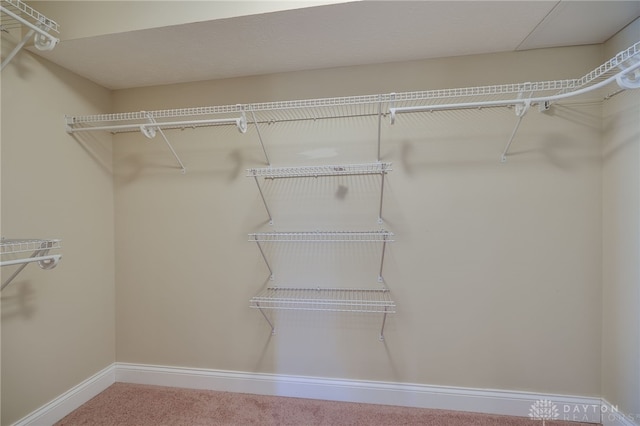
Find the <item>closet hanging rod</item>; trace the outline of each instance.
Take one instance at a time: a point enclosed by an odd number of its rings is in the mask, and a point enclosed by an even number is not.
[[[469,109],[489,107],[512,106],[518,106],[525,107],[532,104],[543,104],[579,95],[593,91],[606,86],[615,81],[621,87],[627,89],[640,88],[640,80],[637,76],[631,77],[631,74],[640,68],[640,61],[629,66],[615,74],[595,84],[572,91],[548,96],[489,101],[483,101],[459,103],[424,105],[420,106],[398,107],[393,107],[389,108],[390,122],[394,125],[397,113],[430,112],[457,109]]]
[[[42,265],[49,265],[52,260],[56,265],[62,256],[62,255],[58,254],[56,255],[36,256],[22,259],[18,259],[5,261],[0,262],[0,266],[7,266],[23,264],[31,263],[36,262],[41,262]],[[43,267],[43,269],[51,269],[49,268]]]
[[[120,131],[140,131],[146,135],[151,129],[176,128],[199,127],[215,125],[224,125],[233,124],[237,126],[238,130],[242,133],[247,132],[247,124],[246,117],[244,116],[237,118],[207,119],[203,120],[191,120],[164,122],[159,122],[136,124],[127,124],[103,126],[79,127],[77,128],[71,127],[69,122],[67,122],[66,132],[71,133],[91,131],[110,131],[116,133]]]

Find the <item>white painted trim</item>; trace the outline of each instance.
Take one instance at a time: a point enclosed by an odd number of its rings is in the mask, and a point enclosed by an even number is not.
[[[635,419],[630,415],[624,413],[618,412],[614,412],[612,409],[607,412],[603,413],[601,422],[603,426],[640,426],[640,423],[637,422],[640,421],[640,414],[636,415]],[[602,403],[604,407],[614,407],[607,400],[603,399]]]
[[[104,390],[115,382],[115,364],[112,364],[75,386],[56,398],[15,423],[12,426],[36,426],[51,425],[58,421]]]
[[[603,401],[599,398],[488,389],[480,389],[386,382],[321,378],[313,377],[200,369],[121,363],[116,363],[116,381],[120,382],[234,392],[352,402],[370,403],[413,407],[452,410],[524,417],[529,417],[531,405],[540,400],[548,400],[557,406],[561,421],[569,413],[579,421],[599,423],[601,420],[599,408]],[[614,426],[636,426],[623,424]]]
[[[17,422],[12,426],[35,426],[50,425],[58,421],[107,388],[115,382],[119,382],[246,393],[350,402],[368,403],[473,412],[524,417],[528,417],[532,404],[540,400],[549,400],[558,408],[559,420],[571,420],[596,423],[602,422],[604,426],[640,426],[622,413],[602,414],[595,407],[612,406],[600,398],[489,389],[481,389],[389,382],[354,380],[258,373],[120,363],[115,363],[102,370]]]

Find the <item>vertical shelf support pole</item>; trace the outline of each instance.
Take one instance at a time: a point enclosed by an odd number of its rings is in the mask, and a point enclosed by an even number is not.
[[[251,110],[251,112],[254,124],[255,125],[258,137],[268,166],[271,166],[270,160],[267,154],[266,148],[265,148],[259,127],[253,110]]]
[[[170,143],[162,130],[162,129],[159,128],[157,129],[161,136],[162,137],[169,148],[174,157],[178,163],[181,169],[181,173],[184,174],[186,173],[186,168],[175,151]]]
[[[530,100],[525,100],[523,105],[516,105],[516,109],[517,121],[515,126],[511,134],[507,144],[501,156],[501,162],[507,162],[507,154],[521,123],[524,116],[529,109],[531,103]]]
[[[253,176],[259,191],[259,193],[263,202],[264,206],[269,218],[269,224],[273,226],[273,220],[264,195],[258,180],[257,176],[254,174],[254,176]]]
[[[31,38],[35,32],[33,29],[30,29],[25,36],[14,48],[7,56],[2,62],[0,66],[0,70],[3,69],[24,46]]]
[[[385,255],[385,251],[387,242],[387,237],[385,234],[383,238],[384,238],[382,248],[382,252],[380,266],[378,280],[380,283],[384,282],[383,276],[382,274]]]
[[[150,124],[143,124],[140,126],[140,130],[143,135],[150,139],[154,138],[156,134],[156,130],[159,133],[167,145],[169,149],[178,163],[181,169],[181,173],[184,174],[186,173],[186,169],[176,152],[162,130],[159,126],[153,126],[157,123],[155,119],[150,112],[146,114]]]
[[[377,148],[377,159],[379,163],[381,160],[381,134],[382,112],[382,106],[381,95],[378,95],[379,100],[378,105],[378,127]]]
[[[270,280],[274,280],[273,272],[261,245],[259,241],[257,236],[254,236],[255,241],[259,249],[265,263],[269,271],[270,275]]]
[[[378,223],[381,224],[383,223],[382,213],[383,205],[384,185],[386,172],[386,165],[383,164],[383,169],[381,173],[381,188],[379,206],[379,210]]]
[[[20,272],[29,264],[27,263],[23,263],[10,277],[3,282],[0,288],[0,290],[4,289],[16,276],[20,274]],[[36,250],[30,257],[30,259],[34,258],[41,255],[45,255],[48,251],[49,250]]]
[[[383,316],[382,324],[380,332],[379,340],[382,341],[384,341],[384,330],[386,321],[387,313],[387,307],[385,307],[385,310]]]
[[[275,329],[275,328],[272,322],[265,313],[262,308],[259,304],[259,302],[256,302],[256,305],[263,316],[264,318],[268,323],[271,328],[271,334],[274,335],[276,334]]]

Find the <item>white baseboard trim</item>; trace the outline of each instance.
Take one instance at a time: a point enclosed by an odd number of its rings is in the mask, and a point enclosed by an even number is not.
[[[319,378],[311,377],[172,367],[121,363],[116,363],[116,382],[120,382],[234,392],[352,402],[370,403],[436,409],[452,410],[524,417],[529,417],[533,404],[541,400],[551,401],[557,411],[555,419],[599,423],[601,419],[601,405],[603,401],[599,398],[485,389],[480,389],[386,382]],[[614,426],[636,426],[623,424]]]
[[[82,382],[20,420],[12,425],[15,426],[50,426],[64,417],[104,390],[115,382],[115,364],[112,364]]]
[[[554,409],[554,419],[598,423],[602,422],[603,426],[639,426],[636,419],[618,412],[616,408],[600,398],[489,389],[481,389],[388,382],[338,379],[188,368],[122,363],[114,363],[84,381],[17,422],[12,426],[50,426],[116,382],[120,382],[199,389],[350,402],[368,403],[472,412],[523,417],[529,417],[533,405],[540,401],[548,401]]]
[[[603,399],[602,406],[606,410],[603,410],[602,417],[602,422],[603,426],[640,426],[640,414],[632,415],[626,414],[618,411],[617,406],[614,406],[607,401]]]

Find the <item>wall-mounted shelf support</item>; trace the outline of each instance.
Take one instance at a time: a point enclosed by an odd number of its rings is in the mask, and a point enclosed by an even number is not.
[[[260,243],[260,238],[262,238],[257,235],[259,234],[253,234],[254,240],[255,241],[265,263],[269,271],[270,276],[270,280],[274,279],[273,271],[266,256],[262,247]]]
[[[383,268],[386,249],[386,245],[388,240],[389,235],[394,235],[392,234],[386,234],[386,233],[382,235],[383,240],[382,244],[381,257],[379,272],[378,277],[378,282],[382,283],[384,282],[383,275]]]
[[[377,159],[379,163],[381,160],[381,130],[383,113],[382,100],[382,94],[377,97],[379,98],[378,105],[378,113],[377,111],[378,117],[377,140]]]
[[[149,115],[148,117],[150,125],[141,125],[140,130],[143,135],[150,139],[154,138],[156,134],[156,129],[161,136],[164,140],[174,157],[177,161],[181,169],[181,173],[184,174],[186,173],[186,169],[184,165],[175,151],[164,133],[160,127],[153,127],[153,125],[157,123],[153,116]]]
[[[52,269],[57,266],[62,256],[61,254],[49,254],[50,249],[61,249],[61,240],[22,239],[21,240],[13,239],[6,239],[2,238],[0,245],[0,251],[2,255],[8,255],[32,252],[29,257],[23,258],[4,260],[0,262],[0,266],[20,265],[20,267],[8,278],[1,285],[0,290],[5,288],[29,263],[37,262],[40,268],[47,270]]]
[[[383,313],[382,325],[380,331],[379,340],[384,341],[384,331],[387,314],[395,313],[396,303],[391,299],[389,289],[322,288],[302,288],[268,287],[250,300],[250,307],[259,309],[271,328],[271,332],[275,335],[275,328],[273,322],[268,318],[265,309],[280,310],[321,311],[335,312],[378,313]]]
[[[3,18],[0,25],[0,30],[7,31],[14,28],[22,29],[20,28],[25,27],[29,29],[23,38],[5,58],[0,65],[0,69],[3,69],[33,36],[34,38],[34,45],[38,50],[45,51],[51,51],[57,44],[60,40],[49,33],[51,31],[59,33],[59,25],[54,21],[41,14],[31,7],[19,0],[2,0],[0,7],[0,11]]]
[[[531,104],[526,99],[523,105],[516,105],[515,111],[517,118],[517,120],[514,128],[505,147],[501,156],[501,162],[507,162],[507,155],[512,143],[519,128],[521,123],[524,116],[528,111]]]
[[[385,174],[391,170],[392,163],[386,162],[378,162],[376,163],[354,164],[292,167],[279,167],[257,168],[247,169],[247,177],[253,177],[257,186],[262,200],[269,218],[269,224],[273,225],[273,219],[265,197],[258,179],[259,176],[265,179],[293,178],[335,176],[364,175],[381,174],[381,184],[379,208],[378,223],[383,223],[382,214]]]
[[[252,110],[251,112],[253,121],[255,126],[258,137],[268,166],[272,166],[268,156],[263,140],[257,120],[254,111]]]

